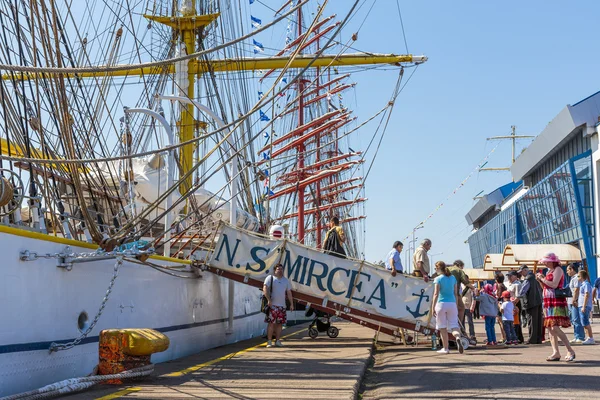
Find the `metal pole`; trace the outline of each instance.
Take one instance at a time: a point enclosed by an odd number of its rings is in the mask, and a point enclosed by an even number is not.
[[[514,126],[511,126],[512,131],[511,135],[513,136],[512,141],[512,163],[511,165],[515,163],[515,155],[516,131],[516,126],[512,125]]]
[[[125,113],[131,114],[134,113],[139,113],[147,115],[155,119],[162,124],[167,134],[169,145],[174,145],[174,139],[172,130],[169,124],[166,120],[164,116],[157,112],[150,109],[142,108],[125,108]],[[172,218],[172,214],[170,211],[165,214],[165,238],[163,248],[163,255],[170,258],[170,249],[171,251],[170,241]],[[170,149],[167,164],[167,188],[173,187],[175,167],[174,151]],[[166,197],[166,210],[170,209],[172,205],[172,194]]]

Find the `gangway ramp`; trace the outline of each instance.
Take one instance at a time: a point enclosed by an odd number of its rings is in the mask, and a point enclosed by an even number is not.
[[[435,319],[432,314],[433,285],[415,277],[398,274],[395,278],[386,270],[365,261],[339,258],[289,240],[266,238],[222,223],[219,229],[215,248],[204,267],[207,271],[231,280],[261,288],[266,277],[273,272],[275,266],[280,263],[284,266],[284,276],[290,280],[294,299],[324,312],[396,337],[402,337],[402,328],[428,335],[435,331]]]

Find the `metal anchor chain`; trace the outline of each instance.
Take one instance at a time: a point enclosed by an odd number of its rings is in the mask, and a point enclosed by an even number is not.
[[[52,342],[49,349],[50,353],[63,350],[67,350],[72,348],[79,344],[83,339],[85,339],[95,326],[100,318],[105,308],[107,302],[112,292],[113,287],[116,280],[118,276],[119,270],[123,262],[123,256],[118,256],[115,263],[113,275],[101,304],[97,313],[89,327],[77,338],[70,342],[64,343],[60,343]]]

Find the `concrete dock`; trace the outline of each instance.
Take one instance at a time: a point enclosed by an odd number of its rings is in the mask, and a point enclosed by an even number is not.
[[[305,325],[286,329],[284,333],[284,347],[267,349],[264,339],[258,338],[211,350],[186,358],[157,365],[153,376],[140,381],[121,386],[98,385],[92,390],[64,397],[68,399],[109,399],[126,398],[149,399],[184,399],[188,398],[219,399],[381,399],[595,399],[600,398],[600,345],[576,346],[576,363],[548,362],[544,360],[551,352],[550,344],[531,346],[522,345],[491,349],[482,345],[469,349],[461,356],[456,350],[447,355],[440,355],[432,351],[429,344],[417,347],[387,343],[382,335],[375,347],[373,341],[375,331],[345,322],[335,322],[340,329],[339,338],[331,339],[322,333],[316,340],[308,338]],[[476,328],[479,338],[483,338],[484,324],[478,320]],[[562,355],[566,355],[566,350],[561,347]]]
[[[362,378],[372,355],[374,331],[347,322],[335,322],[340,331],[338,338],[332,339],[322,332],[317,339],[310,339],[307,334],[307,325],[288,328],[282,334],[284,347],[267,349],[265,339],[258,338],[206,351],[193,356],[157,365],[153,376],[142,381],[123,386],[98,385],[91,390],[65,397],[69,399],[114,399],[121,398],[152,399],[180,399],[191,398],[214,399],[307,399],[353,399],[357,396]]]

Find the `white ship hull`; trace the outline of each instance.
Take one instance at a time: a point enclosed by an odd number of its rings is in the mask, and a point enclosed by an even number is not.
[[[233,332],[227,335],[228,313],[228,280],[206,273],[199,279],[185,279],[169,276],[146,266],[125,262],[122,266],[105,309],[97,325],[81,344],[69,350],[49,353],[50,343],[69,341],[79,336],[78,317],[83,310],[88,314],[90,323],[96,314],[113,274],[115,260],[108,260],[74,264],[72,271],[57,267],[57,260],[41,258],[34,261],[19,261],[20,251],[27,250],[41,254],[62,252],[66,244],[0,232],[0,253],[3,259],[0,269],[0,396],[25,391],[64,379],[91,374],[98,361],[98,335],[101,330],[111,328],[152,328],[167,334],[171,344],[167,351],[153,355],[151,360],[156,363],[175,359],[207,349],[261,335],[265,328],[264,317],[259,311],[260,293],[256,288],[236,283]],[[90,248],[70,246],[74,252],[91,252]],[[165,266],[170,263],[157,261]]]

